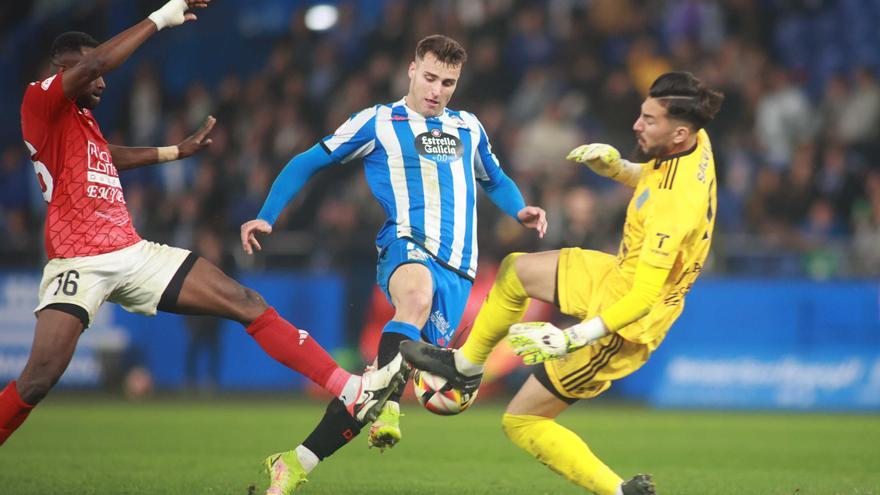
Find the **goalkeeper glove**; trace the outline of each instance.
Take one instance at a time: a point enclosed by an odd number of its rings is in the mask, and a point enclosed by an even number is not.
[[[637,186],[641,171],[641,165],[622,158],[618,150],[612,146],[600,143],[592,143],[579,146],[569,153],[566,159],[585,164],[592,170],[599,175],[613,179],[632,187]]]
[[[522,357],[524,364],[531,365],[562,357],[595,341],[609,333],[607,328],[600,318],[596,317],[563,330],[556,327],[552,323],[540,322],[533,322],[513,324],[510,328],[508,339],[513,348],[515,354]]]

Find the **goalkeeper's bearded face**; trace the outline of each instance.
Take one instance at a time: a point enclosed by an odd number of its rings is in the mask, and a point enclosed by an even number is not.
[[[667,156],[676,152],[687,142],[693,131],[687,123],[669,117],[667,110],[658,100],[648,97],[641,106],[641,113],[633,126],[638,142],[639,151],[644,154],[646,158],[651,159]]]
[[[443,112],[456,89],[462,66],[446,64],[438,60],[433,53],[429,52],[421,59],[417,59],[411,62],[409,69],[410,86],[406,101],[409,107],[426,117],[438,116]]]

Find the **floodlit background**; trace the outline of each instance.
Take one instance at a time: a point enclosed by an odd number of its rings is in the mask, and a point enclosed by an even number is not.
[[[880,410],[880,90],[880,2],[869,0],[822,1],[574,0],[361,1],[215,0],[197,22],[158,33],[107,79],[108,86],[96,115],[109,142],[133,146],[178,143],[210,114],[218,118],[210,149],[188,160],[122,173],[128,207],[142,237],[195,250],[259,291],[290,320],[314,333],[348,368],[357,369],[374,356],[376,335],[391,311],[374,287],[376,251],[371,240],[384,219],[356,163],[331,168],[314,178],[282,215],[259,256],[245,257],[238,241],[239,224],[255,217],[275,176],[291,156],[308,148],[359,109],[401,98],[407,90],[406,69],[421,36],[443,32],[461,41],[470,55],[450,108],[468,109],[480,118],[506,171],[518,182],[528,201],[548,210],[551,231],[540,241],[482,198],[480,207],[481,271],[465,321],[471,321],[504,253],[576,246],[615,252],[630,191],[563,159],[569,150],[584,142],[609,142],[628,154],[635,147],[631,127],[651,80],[667,70],[689,70],[727,95],[723,108],[710,128],[719,180],[717,231],[709,264],[688,299],[687,310],[646,368],[607,393],[657,406],[821,410]],[[43,262],[42,225],[45,208],[19,131],[18,110],[26,83],[47,76],[46,55],[53,37],[68,29],[84,30],[103,41],[145,17],[160,1],[6,1],[0,9],[0,74],[0,206],[0,379],[13,379],[24,364],[31,339],[37,285]],[[236,324],[166,315],[151,320],[108,305],[85,337],[61,387],[131,392],[300,390],[304,382],[260,353]],[[525,371],[501,351],[492,366],[498,392],[519,384]],[[563,321],[552,309],[536,305],[531,316]]]

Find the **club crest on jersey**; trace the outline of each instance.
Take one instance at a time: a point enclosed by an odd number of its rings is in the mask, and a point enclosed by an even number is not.
[[[438,129],[433,129],[428,132],[423,133],[416,136],[414,144],[415,148],[419,155],[438,162],[450,162],[459,159],[463,156],[463,145],[458,137],[444,133]]]

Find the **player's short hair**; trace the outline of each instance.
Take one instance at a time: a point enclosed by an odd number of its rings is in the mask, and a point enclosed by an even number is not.
[[[448,65],[457,66],[462,65],[466,62],[467,54],[462,45],[455,40],[445,35],[435,34],[426,37],[419,41],[416,48],[416,58],[419,60],[423,59],[428,52],[434,54],[438,61]]]
[[[97,47],[100,43],[94,38],[87,33],[76,31],[69,31],[59,35],[53,42],[50,49],[50,57],[53,59],[63,54],[71,52],[80,52],[83,47]]]
[[[697,129],[701,129],[713,119],[719,110],[724,98],[723,93],[704,86],[702,82],[689,72],[668,72],[657,78],[649,89],[649,96],[658,100],[667,111],[670,117],[687,122]]]

